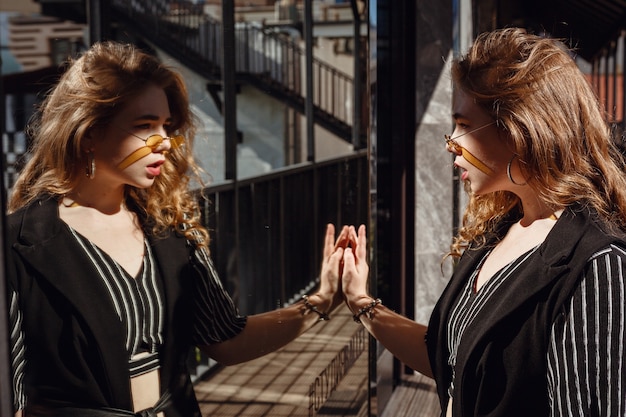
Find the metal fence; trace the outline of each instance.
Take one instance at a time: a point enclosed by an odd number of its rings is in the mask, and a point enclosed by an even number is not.
[[[307,163],[276,171],[266,175],[206,188],[203,192],[207,197],[203,209],[205,222],[211,232],[211,251],[221,278],[243,313],[252,314],[290,304],[316,285],[322,260],[323,239],[327,222],[339,227],[344,224],[366,224],[369,214],[368,156],[364,150],[348,156],[313,164]]]
[[[366,151],[360,151],[348,156],[313,164],[307,163],[263,176],[209,187],[201,191],[205,198],[201,200],[205,225],[209,228],[211,235],[211,254],[223,283],[235,301],[242,314],[254,314],[291,304],[318,285],[318,275],[322,261],[323,241],[326,223],[334,223],[336,227],[346,224],[366,224],[369,217],[369,159]],[[190,354],[188,364],[194,380],[212,369],[217,364],[197,349]]]

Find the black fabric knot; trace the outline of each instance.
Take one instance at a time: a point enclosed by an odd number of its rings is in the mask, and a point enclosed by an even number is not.
[[[157,417],[158,412],[153,408],[155,407],[151,407],[146,409],[145,409],[135,413],[134,416],[139,417]]]
[[[158,413],[162,412],[169,405],[171,401],[171,394],[169,391],[165,391],[154,406],[145,409],[137,412],[132,415],[138,417],[157,417]]]

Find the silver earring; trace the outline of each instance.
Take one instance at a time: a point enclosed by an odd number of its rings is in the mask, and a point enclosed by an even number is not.
[[[511,167],[512,163],[517,157],[517,155],[514,155],[509,162],[507,166],[507,175],[511,183],[518,186],[522,186],[527,184],[526,182],[522,183],[517,183],[513,178],[511,172]]]
[[[87,177],[90,179],[92,179],[95,177],[96,165],[95,163],[94,152],[91,150],[87,152],[87,163],[85,172]]]

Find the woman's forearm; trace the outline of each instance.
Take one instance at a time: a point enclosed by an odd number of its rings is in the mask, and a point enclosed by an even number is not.
[[[432,372],[429,361],[425,339],[427,327],[396,313],[382,305],[377,305],[372,311],[371,318],[364,314],[359,317],[361,322],[372,335],[396,357],[402,362],[413,369],[427,376],[432,377]]]
[[[248,361],[257,358],[281,348],[320,321],[320,315],[305,306],[303,302],[299,302],[291,306],[263,313],[249,316],[245,327],[240,334],[229,340],[201,348],[212,358],[225,365],[232,365]],[[314,294],[310,299],[310,304],[318,307],[319,311],[325,311],[325,304],[330,306],[330,302],[322,303]]]

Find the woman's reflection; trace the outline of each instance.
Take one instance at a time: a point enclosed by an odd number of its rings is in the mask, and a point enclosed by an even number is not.
[[[208,252],[209,235],[199,218],[197,203],[188,186],[195,164],[190,150],[194,129],[186,88],[180,75],[130,45],[110,42],[96,44],[74,61],[45,100],[33,128],[34,136],[33,154],[16,183],[9,204],[8,267],[15,412],[33,416],[103,415],[112,416],[143,415],[200,416],[186,364],[189,347],[195,344],[221,363],[232,364],[256,358],[280,348],[328,316],[342,301],[337,289],[342,248],[352,243],[345,227],[336,235],[333,224],[326,227],[319,288],[292,305],[261,314],[240,316],[217,276]]]

